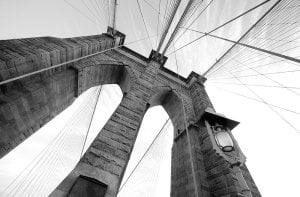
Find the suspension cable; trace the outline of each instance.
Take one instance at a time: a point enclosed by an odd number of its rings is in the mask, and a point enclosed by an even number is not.
[[[171,14],[167,22],[166,27],[164,27],[164,30],[162,36],[161,36],[159,44],[156,51],[159,52],[166,37],[172,22],[174,18],[178,8],[181,1],[182,0],[172,0],[175,1],[174,7],[175,6],[171,11]]]
[[[164,55],[167,50],[175,37],[177,34],[181,26],[185,23],[186,19],[190,16],[191,13],[195,8],[198,4],[202,2],[198,2],[198,0],[189,0],[178,22],[171,35],[162,52],[162,55]]]
[[[42,164],[44,164],[46,160],[48,160],[54,156],[54,151],[49,150],[54,147],[61,147],[64,142],[66,138],[67,131],[72,125],[78,121],[79,115],[77,114],[85,113],[86,110],[89,103],[90,102],[84,102],[82,103],[81,103],[77,110],[77,113],[75,113],[70,117],[68,121],[61,130],[59,134],[53,138],[49,144],[32,160],[16,178],[0,193],[2,194],[6,193],[6,191],[14,185],[19,178],[21,178],[21,181],[14,187],[15,191],[14,190],[13,194],[18,193],[21,188],[22,190],[22,188],[24,184],[28,185],[28,183],[30,184],[33,180],[32,178],[30,181],[26,181],[27,179],[24,174],[27,170],[29,170],[26,175],[28,176],[33,173],[34,169],[35,169]],[[90,93],[92,94],[96,93],[95,92],[95,90],[94,93]],[[23,178],[20,177],[24,175]],[[10,194],[12,191],[8,193]],[[50,152],[47,154],[45,153]],[[32,177],[35,178],[36,176]]]
[[[118,48],[132,44],[146,39],[150,39],[147,37],[145,38],[144,38],[127,43],[128,44],[121,45],[107,49],[90,54],[82,57],[76,58],[72,60],[61,63],[45,68],[35,71],[19,76],[8,79],[0,82],[0,86],[7,83],[20,79],[27,77],[43,72],[47,71],[51,69],[56,68],[63,66],[67,64],[73,63],[96,55],[101,54],[114,49],[118,49]],[[151,38],[156,36],[157,35],[150,37]]]
[[[297,17],[297,9],[300,5],[295,6],[293,5],[291,6],[292,3],[298,3],[300,2],[288,0],[290,1],[284,1],[283,3],[276,6],[276,9],[274,9],[268,14],[268,18],[265,19],[255,25],[259,29],[256,32],[253,27],[253,32],[249,32],[243,39],[249,45],[254,45],[257,47],[271,48],[269,49],[274,51],[274,50],[279,48],[283,48],[283,46],[288,46],[292,43],[296,41],[299,37],[294,38],[300,30],[293,32],[297,27],[296,22],[288,23],[290,25],[283,28],[277,25],[282,23],[280,21],[286,22]],[[215,69],[208,73],[210,76],[218,72],[220,76],[220,71],[226,67],[227,71],[225,75],[229,75],[228,72],[228,67],[224,64],[227,64],[233,58],[238,56],[239,59],[245,62],[250,61],[251,62],[247,64],[252,64],[256,62],[259,62],[272,56],[272,55],[265,56],[258,59],[257,57],[264,55],[264,53],[258,53],[254,49],[247,53],[241,54],[242,50],[243,51],[248,49],[245,47],[241,47],[243,48],[226,59],[225,54],[215,63]],[[270,44],[268,43],[268,39],[254,43],[256,40],[252,37],[249,40],[248,36],[251,36],[258,37],[265,34],[265,29],[268,33],[268,37],[273,38],[275,35],[276,40],[289,38],[289,37],[293,38],[293,39],[283,43],[279,43],[279,41],[273,42]],[[291,50],[295,50],[298,46],[294,47],[289,47],[288,49],[280,50],[279,53],[287,52]],[[238,69],[231,61],[230,64],[229,70],[233,71]],[[274,22],[279,23],[275,25],[277,26],[272,26],[269,28],[269,24]],[[238,47],[231,48],[232,50],[226,52],[228,57],[229,52],[233,53],[233,49],[237,50],[236,49]],[[240,69],[238,72],[250,69]],[[291,62],[288,64],[292,64],[299,65],[298,64]],[[221,66],[220,64],[219,60],[222,60]],[[251,61],[249,60],[255,59],[255,61]],[[299,16],[298,17],[298,21],[300,21]],[[286,14],[287,11],[290,14]],[[226,60],[224,63],[224,58]],[[259,65],[255,67],[260,67]],[[254,35],[250,33],[256,34]]]
[[[266,3],[270,1],[271,0],[267,0],[263,2],[254,7],[239,15],[235,17],[221,25],[210,31],[207,33],[212,33],[217,30],[238,19],[243,16],[260,7]],[[201,36],[184,45],[172,52],[166,55],[168,56],[176,52],[177,51],[182,49],[199,40],[204,37],[206,36]]]
[[[280,74],[289,73],[300,72],[299,68],[294,70],[280,71],[276,72],[262,73],[265,75],[269,75]],[[244,75],[238,76],[238,78],[247,77],[260,76],[260,74],[250,74],[248,75]],[[234,79],[234,77],[226,77],[222,78],[215,78],[209,80],[212,81],[213,81],[225,79]],[[279,61],[277,62],[279,62],[283,61],[281,60]],[[237,72],[233,72],[231,73],[235,73]]]
[[[237,92],[236,92],[222,88],[216,86],[212,85],[213,86],[214,86],[214,87],[226,92],[242,97],[246,98],[250,100],[256,101],[261,103],[265,103],[260,100],[244,95]],[[298,112],[288,109],[282,107],[268,102],[265,102],[269,105],[273,107],[275,107],[282,110],[292,113],[297,114],[295,115],[300,115],[300,112]]]
[[[244,37],[246,37],[251,30],[261,21],[278,5],[282,0],[278,0],[270,9],[265,12],[263,16],[258,19],[258,21],[251,26],[240,38],[237,42],[241,41]],[[220,62],[220,59],[224,58],[226,54],[227,54],[233,49],[235,45],[234,45],[228,49],[219,59]],[[210,67],[209,68],[203,75],[204,76],[205,76],[216,66],[217,62]],[[268,1],[264,1],[266,2],[262,2],[265,3],[270,2]],[[213,33],[213,31],[209,31],[211,32],[207,32],[209,33]],[[260,4],[257,6],[260,7],[259,5],[263,5],[264,4]]]
[[[205,7],[197,16],[198,17],[195,17],[193,21],[189,24],[187,28],[190,28],[199,17],[204,13],[214,0],[210,0],[210,1]],[[174,42],[174,44],[185,34],[187,30],[185,29],[178,37]]]
[[[286,119],[278,112],[272,107],[262,98],[255,92],[240,80],[241,79],[236,78],[237,82],[238,81],[243,85],[251,92],[263,103],[266,105],[278,116],[292,128],[297,132],[300,132],[300,130],[299,130],[292,124]],[[235,76],[235,75],[231,73],[234,78]]]
[[[119,194],[120,192],[124,187],[134,172],[140,164],[141,162],[145,157],[154,143],[158,138],[164,130],[164,129],[169,122],[170,122],[170,118],[168,118],[163,125],[160,130],[152,141],[151,143],[146,150],[143,155],[139,160],[137,164],[136,164],[134,168],[129,175],[125,181],[120,188],[118,192]]]
[[[98,101],[99,103],[100,96],[102,89],[102,85],[101,85],[98,92],[97,96],[97,100],[94,106],[94,107],[91,118],[90,119],[89,126],[88,124],[87,132],[85,136],[84,142],[82,148],[81,153],[79,158],[81,158],[84,152],[84,150],[87,138],[88,138],[88,135],[90,131],[91,125],[93,121],[94,115],[97,107]]]
[[[229,39],[214,35],[213,35],[209,33],[198,31],[199,30],[187,29],[191,31],[200,33],[204,35],[205,36],[210,36],[216,38],[233,43],[239,45],[246,47],[262,52],[272,55],[277,56],[284,59],[298,63],[300,63],[300,59],[299,59],[285,55],[271,51],[264,49],[260,48],[250,45],[242,43],[238,41],[234,41]]]

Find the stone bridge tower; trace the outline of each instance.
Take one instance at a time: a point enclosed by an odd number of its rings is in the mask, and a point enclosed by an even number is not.
[[[172,151],[171,192],[171,197],[196,196],[200,197],[219,196],[261,196],[245,164],[245,159],[230,131],[238,123],[216,113],[204,88],[205,78],[193,72],[186,79],[163,67],[167,59],[153,50],[148,58],[124,46],[125,35],[119,32],[112,34],[110,27],[107,33],[100,35],[62,39],[51,37],[47,37],[7,40],[0,41],[0,73],[1,81],[13,79],[0,87],[0,153],[2,157],[24,140],[71,104],[77,96],[91,87],[106,84],[118,84],[123,92],[122,101],[105,125],[75,168],[53,192],[50,196],[100,196],[111,197],[116,196],[129,159],[144,115],[151,106],[162,105],[168,114],[174,126],[174,138]],[[222,151],[222,142],[218,141],[214,129],[218,124],[222,124],[224,132],[230,135],[233,142],[233,152]],[[90,54],[96,54],[87,58],[60,66],[55,66]],[[46,71],[37,74],[22,78],[23,75],[42,69]]]

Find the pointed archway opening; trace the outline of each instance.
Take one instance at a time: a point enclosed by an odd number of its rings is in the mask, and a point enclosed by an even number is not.
[[[56,187],[69,173],[73,169],[80,157],[86,150],[110,117],[121,101],[122,97],[122,92],[119,86],[115,84],[110,84],[90,88],[77,98],[73,104],[58,115],[0,160],[0,192],[0,196],[48,196]],[[96,107],[92,123],[89,125],[91,114],[95,105]],[[88,126],[90,127],[87,138],[86,137]],[[82,121],[85,123],[78,124]],[[95,101],[99,98],[98,102]]]
[[[179,91],[168,86],[154,88],[155,94],[152,95],[149,101],[149,108],[145,115],[139,131],[135,145],[119,190],[119,197],[128,196],[170,196],[171,182],[171,156],[173,143],[173,139],[185,128],[184,111],[183,113],[184,108]]]
[[[171,149],[173,141],[173,125],[170,120],[168,114],[160,104],[159,106],[151,107],[146,113],[144,117],[132,152],[120,187],[118,197],[124,197],[129,196],[134,197],[151,196],[155,197],[164,196],[170,196],[171,172]]]

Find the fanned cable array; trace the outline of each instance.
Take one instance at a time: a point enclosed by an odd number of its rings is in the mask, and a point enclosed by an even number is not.
[[[77,0],[73,1],[69,0],[64,0],[65,3],[69,6],[87,19],[91,22],[95,24],[98,29],[102,32],[106,30],[107,26],[114,27],[115,29],[116,23],[116,12],[117,0]]]
[[[85,145],[86,139],[93,117],[101,91],[102,85],[101,87],[90,89],[87,93],[83,101],[59,133],[29,164],[0,194],[2,196],[48,196],[52,192],[59,180],[63,180],[74,167],[81,157]]]
[[[300,110],[300,106],[296,105],[290,106],[289,103],[297,103],[300,95],[300,87],[294,84],[299,84],[300,48],[300,14],[299,10],[300,6],[300,1],[296,0],[281,0],[276,2],[270,10],[240,39],[210,68],[205,74],[208,78],[209,85],[213,85],[225,91],[266,104],[277,115],[296,131],[300,130],[300,125],[297,125],[296,117],[299,118]],[[278,96],[285,102],[280,102]],[[216,38],[225,39],[211,35]],[[268,94],[265,93],[268,89]]]
[[[256,24],[253,27],[243,38],[237,42],[245,44],[270,51],[286,55],[297,59],[300,55],[299,49],[300,41],[300,31],[299,27],[300,19],[300,15],[299,10],[300,2],[296,0],[282,0],[275,7]],[[211,78],[215,78],[221,76],[229,75],[229,71],[236,72],[242,72],[245,68],[240,69],[242,67],[240,63],[234,61],[234,59],[253,64],[268,60],[267,58],[277,59],[283,62],[286,60],[279,58],[236,44],[222,57],[220,59],[206,75]],[[260,68],[264,65],[260,64]]]
[[[208,85],[212,85],[224,91],[265,104],[277,115],[295,130],[299,131],[300,125],[296,125],[294,120],[298,120],[300,113],[300,105],[294,105],[299,102],[300,86],[293,84],[300,84],[300,75],[299,62],[300,52],[299,48],[300,44],[300,0],[279,0],[262,16],[258,22],[237,41],[233,41],[233,45],[205,74],[208,79]],[[5,196],[47,196],[56,186],[57,180],[62,180],[72,169],[83,153],[87,136],[99,97],[101,88],[91,90],[86,97],[85,101],[81,104],[62,130],[22,172],[0,195]],[[162,128],[129,176],[120,187],[119,196],[147,196],[154,192],[158,173],[163,160],[170,148],[166,146],[166,142],[171,139],[168,129],[171,123],[168,119]],[[202,0],[188,0],[181,13],[178,12],[182,0],[167,0],[163,2],[159,1],[158,10],[146,0],[142,0],[158,12],[156,32],[157,36],[158,52],[162,49],[162,55],[168,50],[171,43],[176,43],[180,38],[211,4],[213,0],[207,3],[188,26],[184,28],[201,4]],[[117,0],[63,0],[71,7],[93,23],[103,32],[108,25],[115,28]],[[255,9],[253,8],[208,32],[196,31],[204,35],[173,51],[172,53],[204,37],[210,36],[217,39],[224,39],[230,42],[230,39],[218,37],[212,34],[217,30]],[[137,0],[139,10],[145,27],[151,44],[150,35],[139,1]],[[282,96],[284,103],[279,102],[278,95]],[[177,61],[175,53],[177,72],[179,76]],[[179,18],[176,24],[175,20],[177,13]],[[182,34],[178,36],[180,29],[184,30]],[[127,44],[134,43],[145,39],[140,39]],[[265,92],[266,87],[272,91]]]
[[[168,49],[173,41],[176,37],[180,31],[180,28],[185,25],[190,18],[195,12],[199,6],[201,4],[202,0],[189,0],[185,6],[183,11],[178,21],[175,26],[172,30],[172,32],[170,32],[170,27],[171,29],[172,22],[174,22],[174,18],[177,12],[179,6],[181,2],[181,0],[172,0],[169,5],[167,0],[167,6],[169,6],[165,8],[165,12],[164,19],[162,24],[161,33],[159,44],[157,50],[159,52],[164,43],[165,43],[165,45],[162,51],[162,54],[166,54],[165,53]],[[166,37],[169,37],[167,42],[166,43],[165,42]]]
[[[174,20],[175,15],[180,4],[181,0],[167,0],[162,23],[160,37],[159,35],[159,40],[160,40],[157,48],[157,52],[159,52],[168,33],[168,32],[173,20]]]
[[[174,39],[178,34],[178,31],[179,33],[181,27],[185,25],[190,17],[194,12],[198,6],[199,6],[202,1],[200,0],[189,0],[182,14],[173,31],[171,35],[162,52],[163,56],[164,55],[166,51],[167,51]]]

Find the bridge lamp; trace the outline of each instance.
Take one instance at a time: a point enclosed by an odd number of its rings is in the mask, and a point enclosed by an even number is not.
[[[221,114],[219,114],[215,112],[209,108],[207,108],[201,118],[203,122],[204,122],[208,132],[210,140],[214,150],[221,156],[231,164],[234,165],[238,164],[242,164],[244,163],[246,159],[239,147],[239,146],[237,142],[231,132],[231,130],[239,124],[239,122],[230,119]]]
[[[228,132],[227,133],[223,126],[216,123],[216,125],[212,127],[213,129],[214,136],[217,144],[220,149],[224,152],[230,152],[234,150],[234,145],[231,137]]]
[[[239,122],[230,119],[221,114],[215,112],[208,107],[204,112],[201,118],[204,123],[206,128],[212,145],[212,149],[219,155],[223,157],[229,164],[233,170],[236,176],[241,188],[241,192],[242,196],[248,197],[252,197],[251,192],[244,177],[240,166],[245,163],[246,159],[233,135],[231,134],[231,130],[239,124]]]

